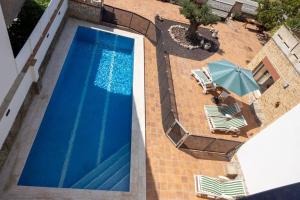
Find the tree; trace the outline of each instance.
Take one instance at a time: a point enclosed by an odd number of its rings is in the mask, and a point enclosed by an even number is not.
[[[284,11],[282,7],[281,2],[266,0],[260,0],[259,3],[257,18],[258,21],[268,30],[270,30],[277,26],[282,24],[284,20]]]
[[[185,16],[185,18],[189,19],[190,25],[187,32],[187,37],[192,40],[196,40],[198,38],[196,32],[199,26],[201,25],[205,25],[214,24],[218,21],[219,21],[219,17],[213,14],[212,13],[211,9],[206,3],[202,4],[198,4],[192,0],[180,0],[178,4],[182,7],[180,9],[180,13]]]
[[[296,31],[300,32],[300,11],[299,14],[297,16],[290,18],[287,19],[286,23],[292,30],[296,30]]]
[[[274,29],[276,27],[281,25],[286,22],[290,21],[291,25],[297,24],[297,20],[299,20],[299,16],[300,10],[300,1],[298,0],[259,0],[259,4],[257,18],[258,21],[263,24],[267,31],[268,30]]]

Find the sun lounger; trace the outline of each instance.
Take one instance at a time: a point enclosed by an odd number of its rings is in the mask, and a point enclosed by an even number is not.
[[[202,70],[200,69],[196,69],[198,70],[192,70],[192,74],[203,88],[203,93],[205,93],[205,95],[208,91],[212,90],[215,90],[215,85],[212,81],[210,77]]]
[[[235,104],[227,105],[218,106],[214,105],[204,105],[204,110],[207,117],[218,117],[231,118],[235,115],[241,112],[241,110],[237,103],[233,103]]]
[[[240,116],[236,116],[232,118],[228,119],[223,117],[208,117],[208,121],[211,132],[213,132],[217,130],[221,131],[230,132],[240,132],[240,128],[244,127],[248,125],[244,117],[242,115]]]
[[[200,175],[196,175],[194,176],[195,182],[195,187],[196,195],[199,196],[207,196],[208,198],[223,199],[230,199],[230,200],[239,198],[240,197],[246,196],[246,192],[244,184],[242,180],[232,180],[228,179],[225,177],[219,178],[215,178],[207,176]]]

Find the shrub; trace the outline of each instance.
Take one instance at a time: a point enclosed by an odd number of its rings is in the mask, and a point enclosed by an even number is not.
[[[300,11],[300,1],[298,0],[259,0],[259,5],[257,17],[258,21],[262,23],[264,27],[268,30],[271,30],[277,27],[283,25],[281,24],[286,23],[294,28],[295,28],[299,27]]]
[[[13,22],[11,26],[8,29],[9,36],[14,55],[15,56],[17,56],[19,52],[22,48],[41,17],[42,16],[50,1],[51,0],[26,0],[20,12],[17,17]]]

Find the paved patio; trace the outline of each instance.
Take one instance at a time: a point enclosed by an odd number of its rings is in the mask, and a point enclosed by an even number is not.
[[[161,121],[161,115],[157,67],[156,58],[156,48],[145,38],[145,73],[146,117],[146,142],[147,164],[147,200],[185,200],[202,199],[195,196],[193,174],[201,174],[212,176],[224,175],[224,168],[227,163],[222,161],[204,160],[197,159],[175,148],[167,138],[164,133]],[[219,23],[214,27],[219,31],[220,51],[207,59],[202,61],[197,61],[170,55],[170,59],[179,114],[184,125],[190,131],[197,133],[206,134],[211,136],[203,111],[203,104],[212,104],[210,101],[211,95],[202,95],[202,89],[190,75],[191,70],[203,66],[209,62],[224,58],[238,64],[244,66],[251,60],[261,47],[259,42],[256,37],[256,33],[243,28],[243,23],[237,22],[230,22],[229,24]],[[188,22],[179,14],[178,6],[154,0],[146,0],[141,2],[132,0],[125,1],[117,0],[106,0],[105,4],[133,11],[153,21],[154,23],[155,15],[158,14],[165,18],[186,23]],[[254,123],[247,106],[246,104],[243,108],[243,112],[249,123]],[[237,138],[230,135],[218,135],[218,137],[244,141],[248,139],[246,136]],[[257,128],[244,131],[249,135],[256,132]],[[243,102],[248,102],[248,97],[237,99]]]
[[[156,52],[156,47],[146,39],[144,40],[145,56],[145,89],[146,111],[146,146],[147,166],[146,179],[148,200],[177,200],[175,199],[185,200],[202,199],[195,196],[193,174],[202,174],[210,176],[224,175],[224,168],[227,162],[221,161],[205,160],[197,159],[175,148],[167,138],[164,133],[161,121],[161,115]],[[205,60],[199,61],[192,60],[175,56],[170,56],[171,65],[179,114],[184,126],[191,132],[212,136],[209,131],[203,111],[203,104],[211,104],[210,100],[211,96],[202,94],[202,89],[190,75],[190,70],[201,67],[209,62],[223,58],[244,66],[252,59],[261,46],[256,37],[256,33],[243,28],[243,23],[237,22],[230,22],[229,24],[219,23],[214,27],[219,31],[220,51]],[[106,0],[105,4],[133,11],[153,21],[156,14],[169,19],[187,23],[183,16],[179,15],[178,6],[154,0],[137,1],[133,0],[124,1],[118,0]],[[227,134],[214,134],[213,136],[228,139],[245,141],[253,133],[257,132],[257,128],[251,125],[252,129],[245,130],[243,137],[233,137]],[[247,105],[248,97],[242,98],[235,97],[243,106],[243,112],[247,119],[248,123],[255,124]],[[90,191],[87,198],[92,199],[99,197]],[[80,193],[82,200],[87,197]],[[31,138],[27,139],[29,142],[33,140],[32,136]],[[25,160],[26,156],[23,155],[22,159]],[[21,168],[22,164],[16,167]],[[48,199],[53,199],[50,195]],[[38,126],[38,122],[34,125]]]
[[[189,132],[194,134],[199,135],[224,139],[244,142],[250,137],[254,135],[259,129],[259,125],[256,120],[253,112],[249,104],[247,95],[243,97],[239,97],[233,93],[226,99],[224,103],[227,104],[237,103],[242,110],[241,114],[242,113],[246,120],[249,126],[242,128],[240,134],[238,135],[230,133],[221,132],[219,131],[214,133],[214,134],[210,132],[206,116],[204,110],[204,105],[213,105],[211,98],[218,95],[215,91],[214,93],[203,94],[201,86],[197,82],[195,78],[191,76],[191,70],[201,68],[207,64],[206,61],[195,61],[182,58],[175,56],[170,56],[170,60],[173,80],[174,84],[177,107],[179,113],[179,117],[182,124]],[[212,60],[217,60],[221,59],[221,57],[218,57]]]

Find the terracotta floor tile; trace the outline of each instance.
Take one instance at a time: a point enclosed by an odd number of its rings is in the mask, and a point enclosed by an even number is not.
[[[145,38],[145,88],[146,110],[146,142],[147,164],[147,200],[197,200],[202,199],[195,196],[193,174],[202,174],[212,176],[224,175],[224,168],[227,162],[208,160],[203,160],[197,159],[175,148],[165,135],[162,127],[158,79],[158,73],[156,59],[156,47]],[[221,59],[227,59],[242,66],[246,66],[247,62],[252,59],[261,46],[256,37],[255,33],[243,28],[243,24],[238,22],[231,22],[230,24],[218,23],[215,27],[219,32],[219,40],[221,45],[222,53],[217,53],[205,60],[197,61],[174,56],[170,56],[171,65],[176,97],[180,119],[185,127],[194,134],[203,134],[211,137],[203,109],[203,104],[211,104],[211,95],[204,95],[201,88],[190,74],[192,69],[200,68],[209,62]],[[131,0],[105,0],[105,4],[133,11],[149,19],[154,21],[155,15],[158,14],[165,18],[187,23],[187,21],[183,16],[179,14],[178,6],[171,4],[155,0],[145,0],[141,1]],[[243,106],[243,113],[251,125],[253,122],[247,103],[248,99],[245,97],[241,98],[235,97]],[[223,134],[217,136],[221,138],[245,141],[248,137],[233,138],[232,136]],[[244,133],[255,132],[258,130],[252,127],[247,129]]]

